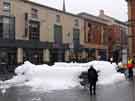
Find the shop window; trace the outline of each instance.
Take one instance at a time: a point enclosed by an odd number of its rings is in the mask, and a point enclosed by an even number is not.
[[[30,63],[38,64],[42,64],[43,62],[43,49],[24,49],[24,51],[23,58],[25,62],[26,60],[32,62]]]

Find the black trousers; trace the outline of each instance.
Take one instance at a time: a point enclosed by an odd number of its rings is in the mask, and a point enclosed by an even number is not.
[[[90,82],[90,87],[89,88],[91,96],[93,92],[95,95],[96,93],[96,82]]]
[[[131,68],[132,69],[128,69],[129,74],[129,78],[132,78],[133,76],[133,69]]]

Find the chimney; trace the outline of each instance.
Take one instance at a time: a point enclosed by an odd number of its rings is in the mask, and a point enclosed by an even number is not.
[[[100,10],[100,12],[99,16],[104,16],[104,10]]]
[[[65,1],[66,0],[63,0],[63,12],[66,12]]]

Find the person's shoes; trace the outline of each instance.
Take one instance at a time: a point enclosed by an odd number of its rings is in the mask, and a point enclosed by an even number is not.
[[[92,93],[89,94],[92,96]]]
[[[90,92],[91,97],[92,96],[92,92]]]

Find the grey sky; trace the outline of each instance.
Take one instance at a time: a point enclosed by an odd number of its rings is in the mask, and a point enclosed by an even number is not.
[[[117,19],[122,21],[126,21],[128,19],[127,15],[128,17],[127,2],[126,4],[125,0],[65,0],[66,4],[66,11],[69,12],[73,13],[74,14],[82,12],[86,12],[94,15],[98,15],[99,14],[99,10],[102,9],[106,12],[104,13],[107,14],[109,16],[115,17]],[[62,9],[63,0],[30,0],[33,1],[37,2],[43,4],[44,4],[51,7],[59,9]]]

